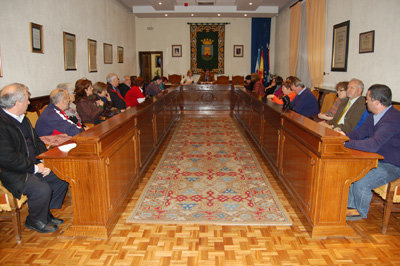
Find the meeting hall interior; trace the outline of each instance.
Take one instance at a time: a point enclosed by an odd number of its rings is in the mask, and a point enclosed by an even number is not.
[[[373,196],[365,214],[349,200],[357,183],[388,159],[380,150],[354,148],[354,133],[379,124],[391,110],[398,113],[400,102],[400,59],[399,0],[109,0],[1,0],[0,5],[0,112],[0,222],[0,265],[347,265],[400,265],[400,204],[399,177],[367,192]],[[34,210],[30,194],[12,191],[7,174],[13,171],[26,174],[26,181],[40,172],[45,184],[47,173],[46,168],[68,186],[61,208],[46,207],[47,221],[43,224],[28,222]],[[11,114],[28,120],[48,150],[34,157],[33,172],[10,167],[17,155],[5,146],[8,128],[3,121],[3,114],[18,122]],[[17,98],[14,107],[6,107],[4,92],[10,85],[30,92],[25,116],[13,112],[15,106],[24,107]],[[68,132],[52,127],[44,121],[52,110],[69,126]],[[391,105],[384,105],[382,98],[373,96],[373,88],[377,87],[391,90]],[[356,123],[347,118],[357,101],[361,102]],[[306,94],[318,110],[310,114],[311,106],[299,107],[305,101]],[[385,145],[400,146],[394,134]],[[25,131],[21,129],[21,136],[29,145]],[[381,107],[388,111],[379,117]]]

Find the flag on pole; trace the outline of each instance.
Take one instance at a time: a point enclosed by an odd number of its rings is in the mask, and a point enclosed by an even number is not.
[[[258,73],[260,65],[260,49],[258,49],[258,52],[256,64],[254,73]]]
[[[258,72],[261,82],[262,83],[263,83],[264,73],[264,59],[263,48],[261,48],[261,54],[260,61],[259,72]]]

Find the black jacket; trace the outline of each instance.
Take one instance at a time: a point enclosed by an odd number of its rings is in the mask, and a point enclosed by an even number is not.
[[[113,107],[115,107],[120,110],[125,109],[126,109],[126,105],[125,100],[120,98],[116,92],[114,90],[111,84],[108,84],[108,90],[111,100],[113,104]]]
[[[34,163],[29,157],[27,144],[24,136],[21,130],[16,126],[11,117],[0,108],[0,166],[1,170],[0,175],[0,179],[3,185],[17,198],[21,196],[26,178],[28,173],[34,173]],[[26,127],[30,129],[35,150],[35,155],[39,155],[47,150],[45,145],[41,140],[33,128],[28,118],[25,117],[22,122]]]

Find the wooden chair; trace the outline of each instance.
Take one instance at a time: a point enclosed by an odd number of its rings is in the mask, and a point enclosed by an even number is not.
[[[35,127],[37,121],[39,117],[38,113],[37,112],[33,112],[27,111],[26,114],[26,116],[30,121],[33,127]]]
[[[10,220],[13,222],[16,236],[18,244],[22,243],[21,242],[21,225],[20,210],[23,205],[27,200],[27,197],[24,195],[21,196],[21,199],[16,199],[2,184],[0,180],[0,212],[10,213],[8,214],[10,215],[3,215],[2,214],[1,219],[5,219]]]
[[[244,84],[244,76],[232,76],[232,85],[239,85],[243,86]]]
[[[394,204],[399,205],[400,201],[400,189],[398,192],[398,188],[400,185],[400,176],[399,178],[387,184],[377,188],[373,190],[376,193],[382,198],[384,202],[383,206],[384,210],[383,212],[382,229],[382,234],[386,234],[387,229],[389,221],[391,214],[391,212],[399,212],[400,210],[400,206],[394,206]]]
[[[311,91],[314,96],[315,96],[317,100],[318,102],[319,96],[319,91],[315,89],[312,89]]]
[[[48,105],[47,104],[43,106],[39,111],[39,115],[42,114],[42,113],[44,110]]]
[[[174,74],[170,75],[168,75],[168,81],[172,84],[179,84],[181,83],[182,75]]]
[[[229,84],[229,76],[218,76],[216,82],[216,84]]]
[[[337,97],[336,93],[325,93],[323,96],[323,102],[320,109],[320,113],[324,113],[323,114],[327,113],[335,101],[336,101]]]

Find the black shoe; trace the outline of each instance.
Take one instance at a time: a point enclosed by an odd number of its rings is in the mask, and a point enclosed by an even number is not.
[[[47,218],[48,223],[50,223],[55,225],[59,225],[64,223],[65,222],[61,219],[57,218],[52,215],[50,211],[49,212]]]
[[[56,225],[49,223],[46,224],[40,221],[33,222],[26,218],[25,227],[29,229],[34,230],[41,233],[48,233],[57,231],[58,229],[57,225]]]

